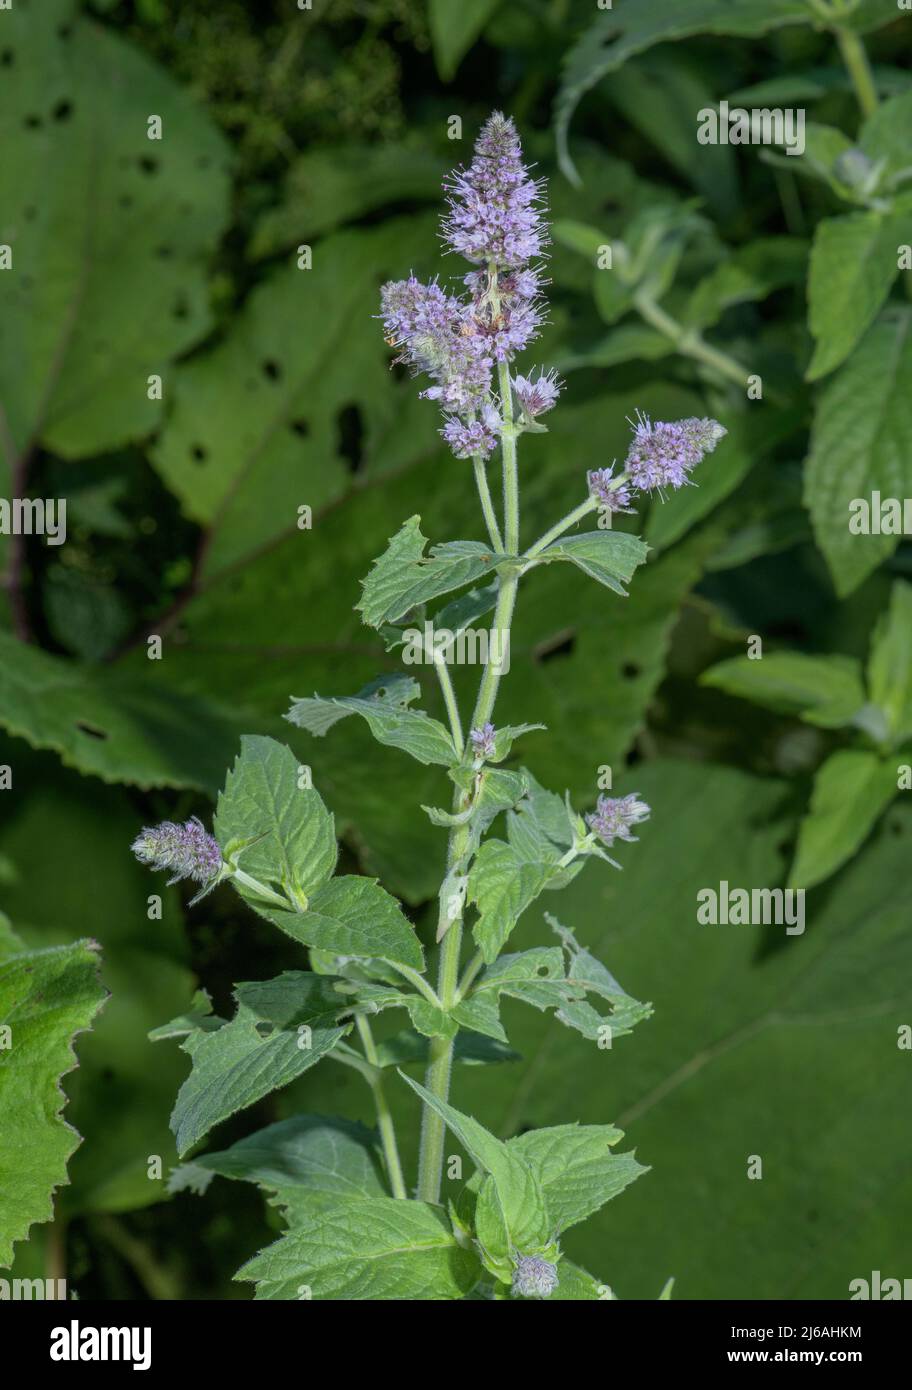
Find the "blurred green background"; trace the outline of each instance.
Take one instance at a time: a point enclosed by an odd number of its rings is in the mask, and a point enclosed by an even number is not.
[[[909,321],[908,274],[884,290],[840,356],[809,379],[808,273],[824,222],[868,214],[833,173],[832,158],[859,138],[859,106],[833,34],[787,0],[740,33],[684,21],[693,4],[617,0],[612,17],[585,0],[283,0],[212,5],[208,0],[19,0],[0,20],[4,168],[0,178],[0,240],[16,250],[0,309],[1,495],[67,498],[67,544],[0,536],[0,760],[14,775],[0,799],[0,906],[29,947],[95,937],[110,998],[65,1082],[68,1118],[83,1137],[49,1224],[18,1247],[15,1274],[64,1269],[81,1298],[249,1298],[230,1276],[277,1228],[256,1191],[218,1178],[203,1196],[165,1191],[175,1156],[167,1118],[188,1063],[173,1044],[149,1044],[146,1032],[185,1009],[198,983],[229,1009],[231,984],[301,964],[299,952],[221,890],[194,909],[134,864],[128,846],[142,824],[210,812],[242,732],[268,732],[292,744],[336,816],[348,869],[380,875],[431,940],[427,909],[441,877],[444,838],[419,809],[444,798],[443,775],[380,747],[351,722],[319,742],[281,722],[290,695],[351,693],[394,662],[353,612],[360,577],[409,514],[433,540],[482,537],[470,472],[441,449],[435,409],[391,361],[376,319],[384,279],[462,271],[438,255],[440,184],[494,106],[515,117],[556,219],[549,326],[526,360],[560,368],[568,387],[547,433],[522,441],[524,527],[529,540],[583,496],[584,473],[624,455],[631,416],[716,415],[731,433],[690,488],[637,521],[654,551],[625,602],[558,566],[536,573],[520,603],[502,720],[546,722],[526,758],[540,781],[591,806],[601,765],[654,808],[622,875],[592,867],[552,906],[655,1017],[604,1053],[542,1014],[508,1003],[505,1022],[521,1062],[459,1070],[452,1097],[502,1135],[563,1121],[618,1122],[651,1172],[566,1241],[566,1250],[626,1298],[654,1298],[670,1274],[681,1298],[846,1298],[851,1278],[909,1274],[912,1179],[908,1164],[909,1060],[896,1031],[912,1021],[908,892],[912,815],[894,781],[903,738],[872,737],[870,721],[802,719],[835,679],[834,657],[865,665],[874,631],[896,644],[894,680],[910,678],[900,641],[911,549],[894,538],[851,545],[838,508],[860,450],[867,464],[851,485],[912,493],[908,371],[884,388],[883,337]],[[763,148],[697,145],[695,111],[724,97],[750,105],[798,105],[830,132],[796,160]],[[803,833],[808,930],[697,926],[699,888],[784,884]],[[360,1078],[328,1064],[218,1130],[215,1148],[299,1108],[372,1119]],[[771,652],[821,658],[806,701],[700,682],[709,667],[742,654],[752,634]],[[892,4],[864,0],[858,15],[880,97],[909,122],[911,29]],[[646,255],[653,298],[690,337],[670,338],[607,287],[592,248],[621,239]],[[836,809],[802,830],[820,768],[846,750],[872,757],[888,791],[839,782]],[[538,905],[518,927],[518,948],[546,940]],[[398,1094],[407,1161],[413,1164],[414,1098]],[[558,166],[558,113],[569,121],[568,159]],[[151,892],[164,894],[162,921],[146,916]],[[747,399],[747,375],[762,376],[763,401]],[[299,506],[314,508],[313,530],[297,529]],[[748,1180],[749,1156],[763,1157],[763,1181]],[[912,220],[898,199],[893,241]],[[162,140],[147,139],[149,116],[162,117]]]

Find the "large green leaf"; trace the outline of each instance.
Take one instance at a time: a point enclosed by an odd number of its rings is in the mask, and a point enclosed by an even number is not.
[[[810,330],[817,343],[807,374],[810,381],[826,375],[842,363],[877,316],[899,272],[898,246],[906,239],[912,220],[912,200],[905,198],[889,211],[860,211],[821,221],[817,226],[811,258],[808,289]]]
[[[827,890],[807,894],[805,934],[787,937],[783,926],[699,926],[696,894],[708,886],[773,886],[782,882],[793,827],[784,785],[713,765],[663,762],[637,769],[638,788],[653,808],[648,852],[632,856],[624,873],[579,880],[563,892],[561,906],[595,953],[606,958],[634,992],[649,991],[656,1014],[621,1056],[585,1043],[530,1011],[512,1011],[507,1031],[524,1058],[501,1080],[492,1068],[454,1077],[453,1103],[469,1104],[483,1124],[505,1135],[578,1118],[585,1125],[615,1121],[653,1171],[562,1242],[568,1257],[598,1271],[621,1297],[655,1298],[657,1274],[675,1270],[678,1294],[686,1298],[848,1298],[850,1281],[861,1271],[902,1268],[912,1207],[904,1133],[908,1053],[897,1045],[899,1029],[908,1023],[911,955],[906,896],[912,817],[901,799],[874,840]],[[541,939],[541,926],[530,914],[517,930],[522,946]],[[747,1177],[750,1155],[763,1158],[762,1181]]]
[[[626,586],[630,581],[637,566],[645,563],[648,547],[636,537],[625,533],[605,530],[565,536],[551,543],[541,554],[541,563],[550,563],[556,560],[568,560],[590,577],[622,596],[626,596]]]
[[[167,1120],[186,1068],[178,1051],[155,1049],[144,1034],[153,1025],[187,1007],[193,991],[178,890],[152,880],[127,849],[143,820],[122,789],[106,787],[60,768],[50,754],[35,754],[20,744],[0,753],[0,761],[12,764],[16,796],[0,798],[0,848],[12,867],[0,890],[0,904],[16,920],[30,948],[66,946],[90,932],[102,949],[104,981],[111,995],[91,1031],[79,1041],[80,1068],[67,1080],[68,1118],[85,1139],[70,1164],[70,1183],[60,1194],[58,1208],[64,1215],[128,1210],[162,1200],[165,1174],[150,1176],[149,1155],[161,1156],[164,1168],[176,1157]]]
[[[61,1116],[67,1099],[60,1085],[61,1078],[78,1064],[72,1047],[75,1036],[89,1028],[106,995],[98,979],[98,953],[96,943],[85,940],[66,946],[19,952],[0,956],[0,1032],[5,1036],[0,1055],[0,1109],[3,1115],[0,1144],[0,1267],[11,1264],[14,1242],[26,1238],[33,1223],[52,1219],[54,1191],[67,1181],[67,1164],[81,1138]],[[7,937],[5,952],[12,946]]]
[[[19,456],[39,441],[66,457],[83,457],[147,435],[160,419],[162,403],[148,394],[148,376],[162,375],[166,399],[171,389],[170,361],[207,333],[210,323],[205,265],[227,220],[229,153],[224,140],[189,95],[134,48],[80,14],[72,0],[19,0],[3,16],[5,96],[0,131],[6,155],[0,175],[0,240],[13,248],[13,269],[5,271],[0,350],[7,451]],[[151,116],[161,117],[162,139],[147,138]]]
[[[332,876],[338,854],[333,821],[316,789],[303,783],[300,766],[290,749],[270,738],[246,735],[242,740],[242,750],[228,774],[224,790],[219,797],[215,821],[216,833],[226,853],[232,844],[246,844],[240,856],[242,869],[261,881],[282,886],[294,899],[307,896]]]
[[[171,1121],[179,1153],[183,1155],[218,1123],[292,1081],[323,1058],[347,1032],[347,1025],[336,1023],[345,1005],[327,978],[299,972],[286,972],[272,981],[239,984],[235,990],[238,1006],[234,1019],[215,1031],[198,1029],[188,1035],[182,1047],[192,1058],[192,1069],[178,1095]]]
[[[912,735],[912,585],[898,578],[892,586],[889,606],[876,627],[872,640],[868,671],[868,680],[872,702],[884,712],[889,733],[897,743]]]
[[[358,606],[366,623],[374,627],[396,622],[415,607],[493,573],[494,556],[489,547],[479,542],[455,541],[432,547],[429,558],[424,553],[427,542],[420,529],[420,517],[416,515],[405,521],[362,583],[363,594]]]
[[[823,391],[817,405],[805,479],[805,500],[812,519],[816,539],[827,560],[838,595],[846,596],[898,545],[898,534],[853,534],[850,530],[850,503],[859,498],[870,506],[876,524],[879,520],[878,506],[872,504],[872,492],[878,492],[886,499],[903,499],[912,493],[912,396],[907,388],[912,370],[912,309],[900,308],[887,310],[868,331],[853,354]]]
[[[493,962],[501,951],[521,915],[546,886],[553,867],[549,864],[528,862],[509,844],[491,837],[483,843],[473,863],[468,884],[468,901],[478,907],[478,919],[473,926],[473,937],[487,964]]]
[[[165,682],[137,673],[82,666],[20,642],[0,630],[0,725],[36,748],[53,749],[67,766],[95,775],[107,782],[127,782],[143,787],[190,787],[214,791],[223,776],[225,752],[236,740],[236,723],[221,702],[183,694]],[[147,668],[158,663],[143,662]]]
[[[878,819],[897,793],[897,768],[895,759],[887,759],[867,750],[843,749],[832,754],[817,772],[808,813],[801,824],[795,860],[790,873],[790,886],[807,889],[827,879],[857,852]]]
[[[448,0],[429,0],[429,15],[434,55],[439,75],[446,81],[452,78],[461,61],[498,7],[500,0],[464,0],[455,6]]]
[[[403,914],[396,900],[382,888],[376,880],[357,876],[336,877],[310,895],[307,911],[294,912],[263,906],[258,909],[268,920],[302,944],[341,955],[386,959],[420,970],[424,967],[423,952],[413,928]]]
[[[550,1214],[560,1232],[586,1219],[646,1171],[630,1153],[616,1154],[609,1151],[624,1135],[612,1126],[567,1125],[530,1131],[509,1141],[508,1148],[522,1157],[538,1176]]]
[[[302,1204],[306,1216],[306,1197],[311,1192],[333,1193],[348,1198],[372,1199],[387,1196],[375,1133],[364,1126],[343,1119],[309,1115],[297,1115],[250,1134],[225,1150],[201,1155],[193,1160],[193,1166],[224,1177],[254,1183],[269,1192],[291,1226],[295,1224],[297,1210]]]
[[[416,458],[433,443],[434,417],[431,407],[418,399],[412,382],[391,382],[388,350],[377,322],[380,283],[426,265],[435,245],[433,226],[423,218],[385,222],[375,229],[342,231],[314,245],[312,267],[299,270],[296,258],[258,283],[223,339],[181,366],[174,379],[168,421],[154,452],[152,461],[189,516],[208,530],[197,578],[204,583],[227,568],[233,570],[279,539],[290,539],[295,567],[315,555],[322,565],[328,550],[307,528],[303,506],[318,513],[372,473]],[[301,614],[288,634],[301,628]]]
[[[418,1201],[316,1194],[297,1208],[294,1226],[289,1233],[248,1262],[236,1277],[257,1282],[256,1299],[381,1300],[444,1300],[465,1298],[479,1278],[480,1268],[474,1253],[459,1246],[441,1210]]]
[[[784,25],[809,22],[811,17],[805,0],[651,0],[648,5],[632,0],[616,0],[611,9],[599,12],[568,54],[555,113],[557,141],[561,165],[568,177],[575,178],[575,169],[569,155],[567,143],[570,122],[582,96],[610,72],[622,66],[630,58],[656,44],[698,33],[729,34],[748,39]]]
[[[511,1255],[514,1250],[529,1254],[547,1245],[554,1238],[554,1229],[539,1181],[529,1161],[493,1135],[472,1117],[456,1109],[402,1073],[403,1077],[417,1094],[446,1122],[448,1128],[464,1147],[480,1170],[489,1176],[492,1191],[505,1226],[506,1241],[501,1249],[492,1248],[492,1242],[479,1230],[479,1238],[494,1257]],[[480,1215],[487,1185],[482,1183],[479,1204]]]
[[[354,697],[318,697],[293,698],[292,706],[286,717],[291,723],[320,737],[349,713],[360,714],[367,722],[375,738],[381,743],[402,749],[424,764],[436,763],[451,767],[459,759],[451,736],[445,726],[422,711],[409,708],[409,703],[420,695],[420,685],[405,674],[387,679],[380,678]]]
[[[772,652],[757,659],[741,656],[724,661],[704,672],[701,678],[703,684],[783,713],[798,715],[807,722],[827,728],[837,728],[849,724],[862,709],[866,699],[860,663],[856,659],[836,654],[810,655],[799,652]]]

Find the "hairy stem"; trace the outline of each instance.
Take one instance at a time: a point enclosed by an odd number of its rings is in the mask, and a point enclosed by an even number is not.
[[[373,1077],[368,1078],[374,1101],[379,1132],[392,1193],[395,1199],[405,1199],[407,1195],[392,1116],[387,1103],[377,1052],[369,1022],[363,1015],[357,1015],[355,1020],[366,1058],[374,1069]]]
[[[552,542],[591,512],[597,509],[599,504],[597,498],[590,496],[542,535],[526,552],[524,558],[529,559],[538,555]],[[621,474],[617,480],[619,484],[624,481],[626,474]]]
[[[519,490],[511,384],[508,365],[504,363],[499,368],[503,429],[501,434],[504,508],[504,538],[506,553],[516,555],[519,550]],[[441,942],[437,991],[443,1010],[450,1011],[458,1000],[460,958],[462,942],[463,895],[454,893],[452,903],[444,887],[441,898],[438,937]],[[423,1108],[417,1196],[426,1202],[437,1203],[440,1199],[446,1127],[442,1118],[426,1104]],[[425,1087],[440,1100],[448,1100],[454,1045],[453,1040],[438,1037],[431,1040],[430,1058],[425,1080]],[[506,653],[518,585],[518,575],[514,572],[501,575],[493,622],[502,655]],[[479,727],[491,718],[502,674],[502,668],[489,662],[484,668],[471,727]],[[463,863],[470,844],[470,830],[466,824],[451,829],[447,860],[447,876]],[[454,810],[464,810],[465,795],[456,794]]]
[[[392,967],[407,980],[435,1007],[440,1007],[441,1000],[433,988],[423,975],[409,967],[395,962],[389,962]]]
[[[856,32],[838,25],[834,30],[841,54],[852,83],[863,116],[867,119],[877,110],[879,102],[875,83],[865,47],[862,39]]]
[[[473,460],[474,472],[483,514],[491,544],[494,550],[499,553],[503,551],[503,542],[488,482],[485,461],[481,456],[475,456]]]
[[[465,744],[463,728],[457,700],[448,668],[444,656],[434,655],[434,664],[443,696],[452,735],[458,756],[462,757]]]

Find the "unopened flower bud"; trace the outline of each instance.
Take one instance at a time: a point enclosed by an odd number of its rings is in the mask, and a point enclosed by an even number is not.
[[[188,877],[205,885],[217,876],[223,865],[221,849],[214,837],[207,832],[198,818],[194,817],[182,825],[166,821],[156,826],[144,828],[134,842],[131,848],[138,860],[156,870],[168,870],[172,874],[169,885]]]
[[[537,1256],[518,1255],[513,1273],[512,1282],[512,1291],[514,1295],[531,1298],[547,1298],[559,1285],[557,1266]]]

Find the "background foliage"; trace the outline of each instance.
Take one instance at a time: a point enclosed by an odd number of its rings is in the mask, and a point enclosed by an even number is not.
[[[909,546],[896,537],[852,537],[846,527],[850,498],[912,492],[909,274],[886,273],[896,243],[912,241],[910,22],[890,0],[866,0],[844,22],[866,36],[880,107],[865,121],[837,44],[808,0],[616,0],[612,13],[579,0],[315,0],[312,9],[203,0],[20,0],[0,17],[0,240],[16,250],[2,279],[0,496],[67,497],[70,537],[60,548],[0,537],[0,762],[13,770],[0,799],[0,905],[42,971],[70,971],[73,1017],[33,1082],[52,1096],[77,1038],[65,1117],[81,1136],[54,1219],[17,1247],[15,1273],[61,1268],[83,1297],[249,1297],[229,1276],[278,1226],[246,1184],[216,1180],[204,1197],[165,1188],[175,1155],[167,1119],[187,1061],[147,1031],[188,1008],[198,983],[227,1007],[231,982],[300,965],[300,952],[220,891],[188,913],[178,890],[164,890],[162,921],[149,921],[150,884],[127,847],[141,824],[196,813],[208,817],[242,733],[278,734],[312,767],[343,837],[343,868],[381,876],[430,939],[443,839],[419,809],[445,797],[440,773],[380,747],[351,719],[337,738],[315,741],[279,722],[289,695],[356,690],[381,669],[396,669],[354,610],[359,580],[405,518],[419,510],[430,538],[480,536],[469,474],[439,448],[434,411],[390,368],[376,315],[379,283],[436,261],[439,181],[495,104],[516,117],[527,149],[552,182],[552,317],[536,359],[559,366],[569,389],[548,433],[524,448],[525,523],[532,535],[580,497],[584,470],[623,455],[629,416],[715,414],[732,437],[688,488],[645,519],[650,561],[629,599],[611,603],[569,565],[535,575],[534,602],[520,604],[503,716],[545,722],[526,761],[544,783],[593,802],[599,765],[611,764],[620,791],[636,790],[655,808],[623,876],[594,870],[569,887],[560,912],[637,998],[652,1000],[655,1017],[604,1054],[545,1014],[504,1005],[520,1061],[459,1071],[453,1095],[501,1136],[568,1120],[619,1124],[652,1172],[566,1241],[569,1256],[603,1271],[620,1297],[653,1297],[667,1275],[681,1297],[845,1297],[851,1279],[876,1268],[899,1275],[912,1198],[903,1134],[911,946],[904,901],[912,824],[895,768],[912,757]],[[727,879],[734,886],[792,884],[809,889],[807,933],[697,926],[696,891]],[[808,109],[808,152],[697,145],[696,110],[720,99]],[[302,1108],[370,1120],[370,1095],[343,1069],[316,1069],[255,1110],[261,1125]],[[606,241],[627,246],[641,277],[626,286],[593,267],[593,249]],[[882,167],[876,192],[863,192],[838,158],[856,145]],[[58,1183],[77,1136],[51,1123],[45,1187]],[[8,1220],[17,1241],[47,1221],[43,1195]],[[538,908],[523,920],[518,949],[542,939]],[[418,1103],[404,1086],[395,1103],[413,1130]],[[222,1149],[249,1129],[250,1117],[216,1131]],[[747,401],[743,379],[761,373],[765,399]],[[762,664],[743,660],[746,637],[761,635]],[[312,244],[315,270],[301,273],[296,248]],[[165,138],[146,139],[150,113],[163,116]],[[748,1154],[764,1159],[762,1182],[746,1177]],[[463,144],[447,139],[447,118],[463,118]],[[314,509],[313,531],[297,529],[297,507]],[[146,636],[163,637],[159,662],[146,659]],[[149,400],[147,378],[161,375],[163,399]],[[163,1179],[148,1176],[149,1155],[161,1155]]]

